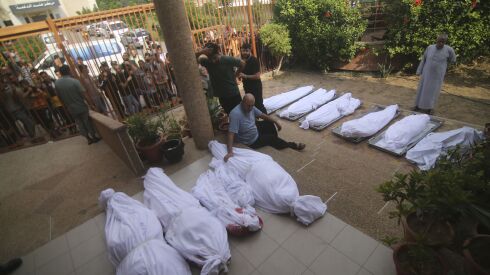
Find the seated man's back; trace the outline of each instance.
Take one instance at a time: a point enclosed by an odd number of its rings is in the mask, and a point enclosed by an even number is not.
[[[263,113],[255,107],[249,112],[244,111],[241,104],[238,104],[230,113],[230,120],[229,131],[235,134],[237,138],[237,142],[247,145],[253,144],[257,139],[259,135],[256,125],[256,117],[260,116]]]

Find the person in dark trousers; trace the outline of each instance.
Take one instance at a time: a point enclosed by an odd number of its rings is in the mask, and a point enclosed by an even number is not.
[[[13,259],[4,264],[1,264],[0,267],[0,275],[6,275],[11,274],[21,266],[23,262],[21,258],[16,258],[14,259]]]
[[[291,148],[299,151],[305,149],[305,144],[301,143],[289,142],[279,138],[277,131],[280,131],[282,127],[275,119],[263,113],[257,108],[255,106],[255,100],[253,94],[246,94],[241,103],[232,110],[230,114],[230,122],[227,139],[227,150],[228,152],[224,159],[226,161],[233,156],[233,144],[235,140],[240,143],[244,144],[254,149],[266,146],[271,146],[279,150],[287,148]],[[260,118],[264,120],[256,122],[256,118]]]
[[[75,79],[70,76],[70,69],[68,65],[64,65],[60,67],[60,73],[62,77],[55,82],[55,88],[61,100],[68,110],[74,119],[80,131],[81,135],[87,138],[89,145],[97,142],[100,140],[97,136],[89,116],[89,109],[83,94],[85,89],[78,80]]]
[[[239,74],[239,79],[241,79],[243,84],[243,88],[246,93],[251,93],[255,98],[255,105],[258,109],[264,113],[267,113],[266,109],[263,103],[263,97],[261,77],[260,70],[260,64],[257,58],[251,54],[251,45],[247,43],[244,43],[241,48],[241,58],[245,63],[245,67],[242,73]]]
[[[241,101],[241,97],[236,79],[238,75],[242,72],[245,66],[245,62],[239,59],[229,56],[225,56],[221,54],[220,47],[214,43],[207,43],[203,49],[196,53],[199,63],[206,68],[209,74],[214,93],[214,96],[218,97],[221,105],[226,113],[229,114],[235,106],[239,105]]]

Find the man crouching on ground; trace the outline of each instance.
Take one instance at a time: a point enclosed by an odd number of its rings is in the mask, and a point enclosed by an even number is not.
[[[255,149],[265,146],[271,146],[279,150],[286,148],[291,148],[299,151],[305,149],[305,144],[302,143],[288,142],[278,137],[277,131],[280,131],[282,127],[277,121],[263,113],[254,106],[255,102],[255,97],[251,94],[246,94],[240,104],[235,107],[230,113],[229,117],[230,121],[227,139],[227,148],[228,154],[223,158],[226,161],[233,156],[233,143],[236,136],[236,141]],[[265,121],[256,121],[256,118],[260,118]]]

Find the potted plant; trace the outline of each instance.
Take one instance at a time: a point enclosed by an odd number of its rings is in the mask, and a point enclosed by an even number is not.
[[[390,213],[390,218],[398,218],[398,223],[402,223],[404,230],[406,240],[411,242],[424,239],[427,244],[434,245],[448,244],[454,238],[454,232],[450,224],[444,219],[446,215],[440,215],[444,210],[433,207],[433,201],[438,199],[430,191],[426,183],[426,179],[425,172],[414,170],[408,174],[396,174],[393,179],[380,185],[377,189],[378,192],[382,193],[384,201],[390,201],[395,202],[396,210]]]
[[[209,115],[211,116],[211,123],[213,124],[213,128],[215,129],[219,129],[220,124],[222,123],[224,113],[223,113],[218,101],[216,98],[209,98],[207,99]]]
[[[167,139],[161,147],[163,154],[169,163],[174,163],[178,162],[182,159],[184,152],[184,144],[182,141],[182,137],[181,133],[182,131],[181,127],[175,118],[172,117],[168,119],[167,128]]]
[[[420,243],[404,243],[395,247],[393,254],[393,257],[396,269],[398,275],[441,275],[448,274],[447,268],[439,254],[433,249]]]
[[[158,162],[162,160],[162,154],[160,150],[160,146],[164,141],[165,126],[166,116],[163,111],[155,116],[150,116],[147,114],[140,113],[130,116],[126,121],[128,128],[128,132],[134,142],[136,147],[146,160],[150,162]]]
[[[191,132],[189,123],[186,116],[184,116],[180,121],[179,119],[179,123],[182,129],[181,132],[181,134],[183,138],[186,137],[192,138],[192,134]]]
[[[481,275],[490,275],[490,235],[476,235],[464,243],[464,247],[463,254],[469,265],[474,274]]]

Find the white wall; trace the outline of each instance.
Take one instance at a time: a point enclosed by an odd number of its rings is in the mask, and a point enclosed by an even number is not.
[[[96,6],[96,0],[59,0],[61,5],[68,16],[75,16],[77,15],[76,11],[82,11],[83,7],[88,8],[92,10],[94,6],[95,4]]]

